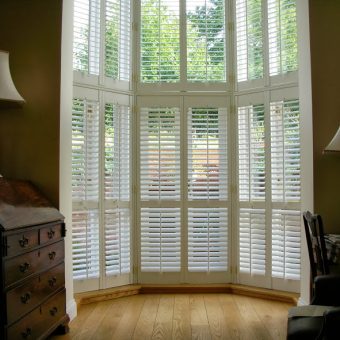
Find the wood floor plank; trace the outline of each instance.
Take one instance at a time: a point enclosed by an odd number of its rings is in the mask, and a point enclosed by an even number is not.
[[[154,327],[152,337],[153,340],[172,339],[172,328],[173,330],[172,324],[173,320],[174,300],[174,295],[163,295],[160,299]]]
[[[191,334],[190,311],[190,302],[189,297],[186,293],[185,295],[179,295],[175,296],[174,308],[173,323],[173,338],[177,340],[184,340],[191,339]]]
[[[204,300],[204,295],[198,294],[194,295],[191,295],[190,298],[191,325],[192,333],[192,339],[203,340],[210,340],[211,338],[210,330]]]
[[[213,340],[222,339],[227,339],[227,334],[226,325],[223,316],[223,310],[217,295],[213,294],[208,294],[204,296],[205,305],[207,313],[207,316],[209,324],[211,337]]]
[[[145,295],[146,300],[145,301],[139,318],[137,322],[133,337],[134,340],[138,340],[142,339],[144,340],[151,339],[159,305],[160,295],[155,294],[155,295]]]

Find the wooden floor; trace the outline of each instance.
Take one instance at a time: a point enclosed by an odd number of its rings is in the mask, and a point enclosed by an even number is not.
[[[115,340],[172,339],[234,339],[265,340],[270,339],[277,340],[286,339],[287,312],[291,304],[231,294],[141,294],[132,296],[84,305],[78,307],[78,316],[70,324],[70,333],[63,336],[53,336],[53,340],[75,339],[80,340],[94,339],[99,340],[111,339]]]

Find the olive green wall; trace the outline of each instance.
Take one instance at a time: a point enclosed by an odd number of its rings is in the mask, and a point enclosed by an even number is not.
[[[0,172],[4,177],[13,178],[28,179],[35,183],[57,208],[59,204],[59,151],[60,83],[62,0],[0,0],[0,49],[10,51],[10,63],[13,80],[17,88],[26,101],[25,105],[18,109],[0,109]]]
[[[313,126],[314,148],[314,211],[322,215],[326,232],[336,232],[340,233],[340,153],[336,154],[323,154],[323,150],[334,135],[340,124],[340,0],[310,0],[310,25],[311,47],[312,86],[313,108]]]

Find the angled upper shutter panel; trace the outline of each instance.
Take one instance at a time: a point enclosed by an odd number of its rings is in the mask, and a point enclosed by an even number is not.
[[[210,0],[187,0],[186,2],[187,14],[186,12],[187,24],[187,80],[190,82],[226,82],[225,32],[225,19],[224,0],[208,1]]]
[[[73,272],[74,279],[81,279],[99,277],[99,214],[98,209],[99,187],[99,170],[98,166],[99,160],[99,102],[76,99],[73,101],[72,124],[72,198],[73,202],[72,225]]]
[[[188,265],[189,271],[207,272],[214,271],[226,271],[228,266],[228,210],[225,208],[188,208]]]
[[[106,0],[105,3],[105,75],[114,79],[129,81],[130,77],[130,65],[131,61],[130,54],[130,35],[131,30],[130,7],[130,0]]]
[[[300,273],[301,231],[301,222],[300,211],[294,211],[273,209],[272,214],[272,276],[285,279],[300,280]]]
[[[300,148],[300,122],[299,105],[298,100],[284,101],[270,103],[271,130],[271,159],[272,193],[272,200],[278,202],[299,202],[301,193]]]
[[[146,83],[169,83],[178,82],[180,77],[180,51],[179,6],[179,0],[168,1],[164,0],[141,0],[141,82]]]
[[[265,211],[264,209],[253,209],[241,208],[239,214],[239,268],[241,273],[264,275],[266,266],[266,244]]]
[[[226,122],[227,116],[226,109],[210,108],[190,108],[188,114],[188,198],[192,200],[201,199],[207,200],[210,199],[227,199],[227,187],[228,183],[227,164],[227,126]]]
[[[236,35],[237,43],[236,47],[237,53],[237,78],[239,82],[261,78],[263,77],[263,31],[262,27],[263,23],[262,18],[262,0],[236,0]]]
[[[297,33],[296,10],[296,0],[268,0],[268,28],[269,50],[269,71],[271,76],[273,76],[297,70],[298,66],[297,59]]]
[[[105,201],[104,205],[105,245],[105,261],[106,275],[117,275],[130,272],[130,215],[131,213],[129,204],[130,194],[130,110],[128,106],[106,103],[105,106],[105,163],[104,190]]]
[[[178,108],[142,108],[140,124],[141,128],[140,137],[140,167],[141,199],[146,201],[151,200],[180,200],[180,116]]]
[[[180,271],[181,262],[180,259],[181,244],[180,221],[180,208],[141,208],[141,271],[150,272],[176,272]]]
[[[99,75],[100,31],[100,0],[74,0],[74,22],[73,45],[73,69],[82,72],[93,75]]]
[[[238,152],[239,162],[239,197],[240,201],[264,201],[265,197],[265,157],[264,112],[264,105],[251,105],[253,106],[239,107],[238,112],[238,140],[239,148]]]

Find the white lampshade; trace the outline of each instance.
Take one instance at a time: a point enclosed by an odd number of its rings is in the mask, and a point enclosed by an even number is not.
[[[0,102],[2,101],[16,103],[21,104],[25,102],[25,101],[22,97],[18,92],[14,84],[10,73],[9,62],[9,53],[5,51],[0,51]]]
[[[326,152],[340,152],[340,127],[339,127],[335,135],[329,144],[326,146],[325,151]]]

